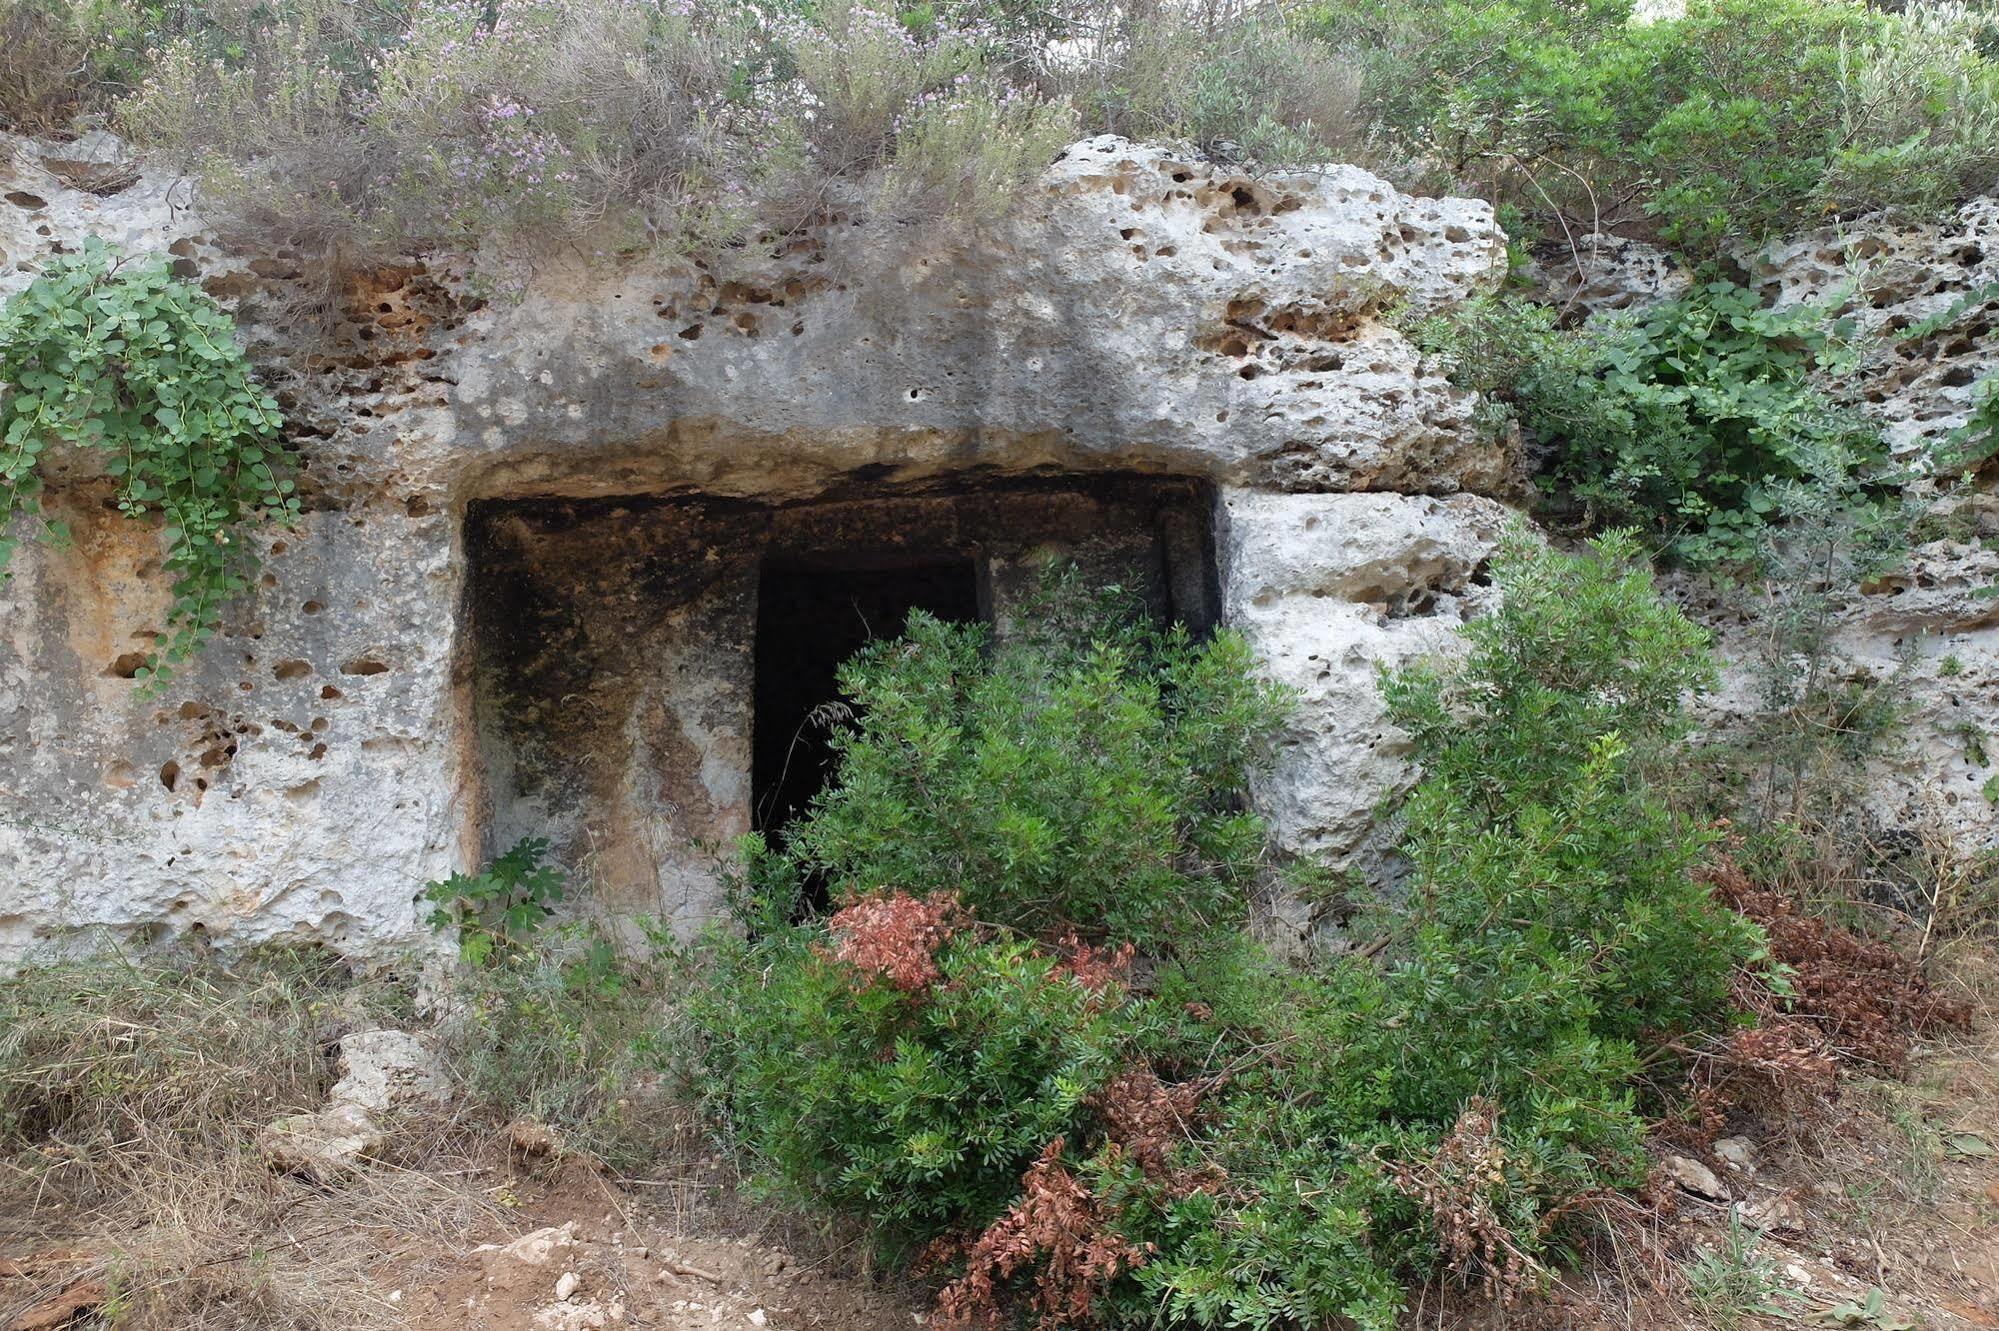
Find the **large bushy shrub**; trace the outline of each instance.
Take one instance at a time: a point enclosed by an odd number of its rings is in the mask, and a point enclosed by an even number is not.
[[[1265,758],[1282,699],[1251,672],[1248,644],[1231,632],[1197,643],[1181,630],[1161,634],[1112,609],[1041,616],[996,645],[985,630],[913,615],[905,638],[872,646],[843,667],[839,682],[855,708],[855,723],[833,736],[840,776],[785,845],[785,855],[825,879],[836,899],[883,888],[915,891],[949,888],[981,919],[1040,934],[1071,927],[1147,944],[1232,919],[1265,856],[1261,824],[1241,807],[1248,775]],[[1080,596],[1072,579],[1049,588],[1054,598]]]
[[[725,1127],[756,1169],[789,1197],[862,1218],[891,1246],[925,1239],[954,1276],[939,1301],[948,1321],[991,1315],[1017,1297],[1048,1325],[1392,1326],[1405,1281],[1439,1269],[1503,1292],[1535,1287],[1560,1257],[1598,1190],[1641,1180],[1645,1071],[1682,1037],[1730,1022],[1729,979],[1758,955],[1755,930],[1715,903],[1691,871],[1706,842],[1665,807],[1652,777],[1679,752],[1684,695],[1710,677],[1702,634],[1652,593],[1634,538],[1619,535],[1571,556],[1515,540],[1495,564],[1508,606],[1477,627],[1457,664],[1413,667],[1384,681],[1392,713],[1413,737],[1428,773],[1404,808],[1410,891],[1366,915],[1378,946],[1304,968],[1274,959],[1245,933],[1234,891],[1195,879],[1191,917],[1174,919],[1160,858],[1107,852],[1113,823],[1155,848],[1229,802],[1271,698],[1232,639],[1202,648],[1143,630],[1032,631],[980,654],[976,635],[922,620],[848,669],[860,711],[834,784],[784,854],[755,856],[743,936],[718,938],[699,953],[698,1023]],[[788,921],[804,873],[827,871],[841,907],[829,920]],[[1043,835],[1096,850],[1052,877]],[[1198,743],[1169,743],[1176,708],[1204,722]],[[1261,830],[1231,813],[1230,845]],[[1230,711],[1190,706],[1203,695],[1235,700]]]
[[[1406,917],[1419,936],[1412,956],[1473,994],[1508,993],[1505,1009],[1533,1027],[1555,1021],[1602,1041],[1668,1037],[1726,1008],[1729,969],[1715,960],[1738,954],[1748,939],[1734,915],[1712,908],[1707,888],[1693,877],[1706,837],[1667,808],[1654,783],[1685,733],[1683,699],[1716,679],[1705,632],[1653,594],[1637,540],[1617,532],[1574,557],[1530,550],[1517,539],[1497,556],[1495,575],[1507,593],[1501,609],[1466,626],[1469,654],[1448,668],[1409,667],[1383,685],[1391,717],[1411,735],[1426,775],[1403,809],[1415,878]],[[1506,1058],[1535,1043],[1503,1036],[1492,1055]],[[1466,1030],[1495,1020],[1466,1011]]]

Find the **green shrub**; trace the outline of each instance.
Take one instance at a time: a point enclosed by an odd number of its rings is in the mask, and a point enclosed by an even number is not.
[[[866,898],[823,925],[788,926],[746,943],[717,944],[712,985],[695,1001],[694,1016],[707,1033],[724,1121],[751,1152],[766,1183],[793,1201],[866,1216],[886,1241],[922,1240],[991,1222],[1018,1188],[1021,1173],[1049,1141],[1077,1127],[1086,1098],[1111,1076],[1133,1035],[1134,1017],[1120,989],[1089,984],[1031,943],[951,922],[942,898]]]
[[[281,473],[289,457],[277,402],[255,382],[230,320],[200,288],[173,276],[164,260],[127,261],[93,237],[75,254],[59,256],[0,312],[0,467],[0,524],[18,511],[40,516],[40,459],[54,445],[100,450],[125,517],[163,521],[172,597],[166,628],[139,677],[158,682],[216,632],[224,603],[247,589],[250,558],[239,530],[255,521],[291,521],[299,511],[293,481]],[[49,522],[45,534],[60,544],[69,536],[61,523]],[[0,573],[15,543],[0,535]]]
[[[1426,776],[1423,791],[1450,789],[1456,803],[1492,823],[1558,790],[1594,765],[1608,735],[1643,757],[1655,756],[1685,730],[1683,698],[1714,683],[1715,669],[1707,654],[1708,635],[1652,591],[1640,544],[1628,533],[1613,533],[1573,556],[1534,548],[1523,534],[1509,537],[1494,561],[1494,577],[1507,593],[1499,607],[1461,630],[1470,650],[1448,666],[1417,664],[1386,677],[1382,686],[1393,720],[1409,734]]]
[[[1783,498],[1797,481],[1835,475],[1860,503],[1867,500],[1865,482],[1886,460],[1879,434],[1855,411],[1832,400],[1818,385],[1851,364],[1841,328],[1816,306],[1768,309],[1748,289],[1719,280],[1620,320],[1572,331],[1560,329],[1547,309],[1505,297],[1485,297],[1414,326],[1412,336],[1440,359],[1455,383],[1487,394],[1486,421],[1492,429],[1518,422],[1544,457],[1543,485],[1561,505],[1575,509],[1593,525],[1640,524],[1683,558],[1704,562],[1750,560],[1763,528],[1783,518]]]
[[[1703,631],[1653,594],[1637,540],[1622,533],[1601,538],[1576,556],[1530,550],[1516,537],[1496,557],[1495,575],[1507,594],[1499,610],[1466,626],[1469,654],[1452,668],[1410,667],[1384,681],[1390,716],[1410,734],[1426,776],[1403,809],[1415,876],[1407,925],[1418,931],[1413,963],[1466,988],[1467,1009],[1494,993],[1507,993],[1509,1018],[1606,1041],[1669,1037],[1726,1009],[1730,974],[1749,937],[1739,917],[1712,905],[1707,887],[1692,876],[1707,839],[1668,810],[1653,782],[1685,733],[1683,698],[1716,678]],[[1498,1028],[1492,1052],[1499,1059],[1557,1041],[1517,1038]],[[1461,1012],[1469,1031],[1492,1018]]]
[[[1080,860],[1087,889],[1048,878],[1039,827],[1098,846],[1091,809],[1109,809],[1163,848],[1177,796],[1135,820],[1122,791],[1234,790],[1243,754],[1269,712],[1246,657],[1220,640],[1203,655],[1174,634],[1030,626],[983,657],[977,635],[916,619],[907,638],[864,654],[845,676],[861,709],[831,791],[809,814],[793,845],[842,848],[826,858],[753,855],[743,938],[717,937],[700,950],[696,1023],[725,1128],[787,1198],[862,1218],[890,1244],[936,1237],[957,1261],[939,1304],[949,1320],[997,1315],[1015,1298],[1071,1326],[1393,1326],[1404,1282],[1439,1270],[1503,1293],[1537,1287],[1587,1217],[1587,1197],[1644,1179],[1640,1101],[1679,1038],[1730,1023],[1729,980],[1758,957],[1759,936],[1691,876],[1706,839],[1669,812],[1654,779],[1682,756],[1683,695],[1711,678],[1703,634],[1652,593],[1635,539],[1618,535],[1572,556],[1513,540],[1495,565],[1506,608],[1469,628],[1470,652],[1455,664],[1412,667],[1383,681],[1391,712],[1413,737],[1427,774],[1404,808],[1410,890],[1370,913],[1379,944],[1305,969],[1274,960],[1221,910],[1176,926],[1152,854]],[[788,922],[801,873],[827,867],[845,905],[829,921]],[[1197,745],[1168,742],[1170,709],[1184,705],[1210,729]],[[1041,933],[1025,938],[967,912],[973,904]],[[986,833],[1044,807],[1031,835]],[[1123,875],[1146,905],[1136,910],[1110,890]],[[1220,712],[1190,706],[1202,694],[1235,700]],[[1071,930],[1140,944],[1092,947]],[[1141,661],[1174,685],[1143,685]]]
[[[1212,1007],[1224,1048],[1282,1051],[1233,1070],[1197,1145],[1232,1180],[1227,1198],[1199,1193],[1134,1216],[1135,1233],[1161,1248],[1134,1281],[1176,1314],[1202,1326],[1313,1324],[1348,1317],[1365,1326],[1392,1326],[1402,1281],[1442,1269],[1495,1290],[1531,1288],[1565,1252],[1565,1212],[1593,1190],[1642,1182],[1645,1122],[1636,1105],[1645,1065],[1678,1035],[1730,1021],[1729,980],[1759,952],[1756,932],[1690,875],[1705,838],[1670,816],[1649,776],[1679,753],[1683,693],[1710,677],[1702,633],[1652,593],[1637,544],[1620,536],[1570,556],[1512,541],[1494,566],[1505,607],[1468,627],[1471,651],[1452,666],[1413,666],[1383,681],[1392,716],[1411,733],[1427,774],[1404,806],[1405,842],[1414,870],[1407,897],[1378,911],[1389,941],[1380,967],[1348,962],[1316,976],[1222,967],[1160,985],[1165,997],[1184,984]]]
[[[875,890],[954,890],[978,918],[1040,934],[1071,928],[1145,944],[1229,920],[1264,859],[1262,824],[1241,807],[1248,773],[1265,759],[1283,696],[1251,674],[1249,648],[1234,632],[1196,643],[1182,630],[1164,633],[1091,611],[1065,621],[1048,617],[989,647],[987,630],[913,615],[906,638],[873,646],[844,666],[839,679],[857,718],[832,739],[841,774],[783,848],[787,857],[823,876],[836,900]],[[1051,597],[1076,596],[1073,581],[1055,585]]]
[[[1999,172],[1999,69],[1991,59],[1992,18],[1979,12],[1917,2],[1892,13],[1849,0],[1695,0],[1684,19],[1633,24],[1629,0],[1507,0],[1496,5],[1463,0],[1423,8],[1390,0],[1321,0],[1304,26],[1364,68],[1363,98],[1405,157],[1429,163],[1444,179],[1521,209],[1545,239],[1636,223],[1697,260],[1782,232],[1877,207],[1930,213],[1989,187]]]

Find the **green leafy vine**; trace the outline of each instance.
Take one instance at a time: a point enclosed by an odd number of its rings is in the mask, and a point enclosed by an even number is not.
[[[163,523],[173,598],[166,625],[140,677],[155,686],[214,635],[224,603],[246,590],[251,559],[235,532],[249,521],[291,522],[298,512],[278,403],[252,377],[232,319],[196,286],[173,275],[164,260],[131,261],[92,237],[79,252],[59,257],[0,313],[0,576],[15,549],[5,525],[18,512],[42,520],[44,539],[65,544],[69,531],[42,513],[39,462],[54,443],[101,451],[122,513],[135,520],[159,516]]]

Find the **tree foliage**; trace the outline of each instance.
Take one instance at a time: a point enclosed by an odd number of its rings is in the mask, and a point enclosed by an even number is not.
[[[1683,18],[1633,22],[1630,0],[1453,0],[1430,6],[1395,0],[1319,0],[1301,26],[1363,67],[1362,102],[1376,113],[1379,130],[1447,181],[1510,207],[1523,228],[1554,245],[1597,229],[1646,232],[1702,262],[1800,227],[1883,207],[1927,215],[1990,187],[1999,174],[1999,27],[1984,8],[1929,3],[1874,7],[1854,0],[1692,0]]]

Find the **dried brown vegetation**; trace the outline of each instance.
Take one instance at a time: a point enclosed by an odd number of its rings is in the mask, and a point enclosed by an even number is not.
[[[1723,859],[1708,875],[1718,898],[1760,925],[1768,938],[1771,962],[1779,968],[1777,983],[1749,973],[1738,978],[1735,1001],[1757,1022],[1696,1052],[1689,1084],[1698,1122],[1693,1139],[1709,1143],[1723,1132],[1731,1112],[1751,1112],[1773,1127],[1792,1132],[1821,1117],[1825,1104],[1837,1095],[1842,1077],[1858,1071],[1900,1076],[1907,1068],[1914,1042],[1924,1035],[1969,1028],[1971,1007],[1940,995],[1919,964],[1887,944],[1868,939],[1804,909],[1793,897],[1758,886],[1734,863]]]
[[[1005,1286],[1020,1270],[1036,1266],[1032,1303],[1042,1330],[1089,1324],[1092,1306],[1106,1284],[1142,1264],[1148,1254],[1112,1229],[1104,1202],[1060,1162],[1065,1142],[1056,1137],[1022,1177],[1022,1192],[1009,1209],[964,1249],[965,1273],[941,1290],[936,1306],[944,1326],[1002,1326],[1006,1320]]]
[[[865,895],[847,904],[829,919],[829,931],[835,941],[833,955],[865,976],[878,976],[905,993],[919,993],[941,978],[935,956],[966,919],[956,894],[940,891],[918,899],[902,892]]]
[[[1494,1198],[1507,1188],[1506,1153],[1499,1136],[1499,1107],[1488,1098],[1475,1096],[1429,1158],[1389,1163],[1389,1176],[1397,1188],[1420,1203],[1430,1217],[1443,1258],[1453,1272],[1473,1276],[1485,1294],[1507,1306],[1542,1287],[1548,1275],[1545,1267],[1526,1252],[1499,1212]]]

